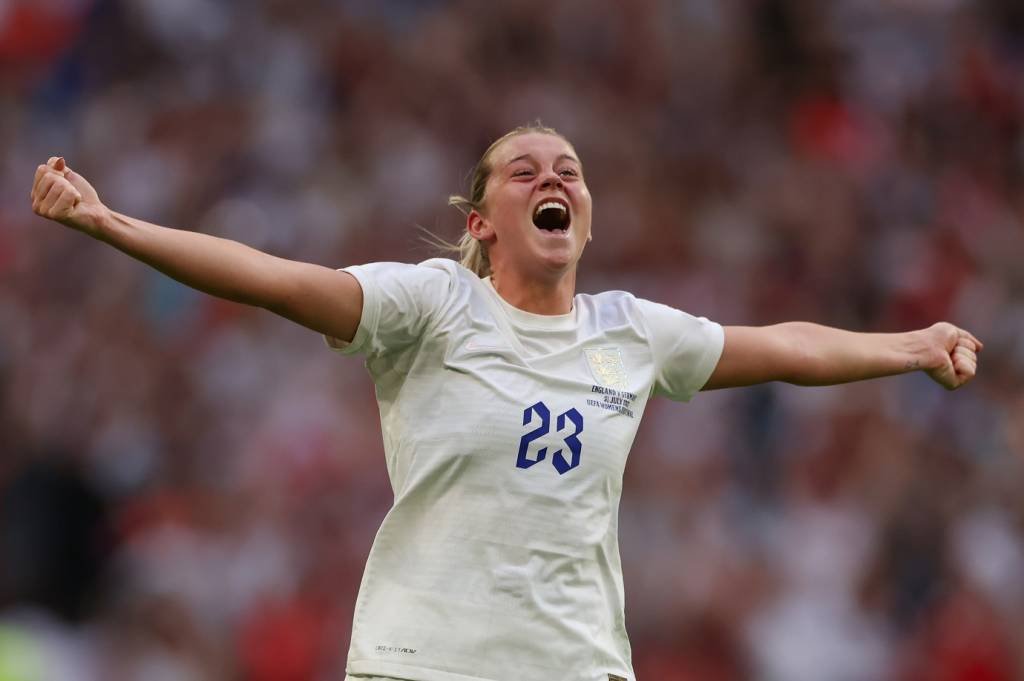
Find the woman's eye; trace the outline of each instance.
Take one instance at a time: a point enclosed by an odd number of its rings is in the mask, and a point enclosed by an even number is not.
[[[526,169],[521,169],[513,172],[512,175],[514,177],[527,176],[532,174],[530,170]]]
[[[560,171],[559,170],[559,174],[565,176],[569,176],[574,177],[578,176],[578,172],[573,169],[564,169]]]

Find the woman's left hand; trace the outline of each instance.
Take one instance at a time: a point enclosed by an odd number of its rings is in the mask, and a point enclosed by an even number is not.
[[[970,333],[947,322],[939,322],[920,332],[926,341],[928,359],[921,362],[921,367],[934,380],[948,390],[954,390],[964,385],[975,377],[977,366],[977,353],[983,349],[983,343]]]

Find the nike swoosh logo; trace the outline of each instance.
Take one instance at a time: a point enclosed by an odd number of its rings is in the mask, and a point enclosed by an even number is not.
[[[499,351],[503,351],[508,349],[507,346],[495,345],[486,345],[475,343],[474,341],[470,341],[464,346],[466,350],[476,350]]]

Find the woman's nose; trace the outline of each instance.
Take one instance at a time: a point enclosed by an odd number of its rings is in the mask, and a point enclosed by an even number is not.
[[[563,185],[561,178],[557,173],[550,172],[543,175],[541,182],[541,188],[562,187]]]

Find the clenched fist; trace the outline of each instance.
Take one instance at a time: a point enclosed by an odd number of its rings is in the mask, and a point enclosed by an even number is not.
[[[62,157],[51,157],[45,165],[41,165],[37,168],[31,193],[32,209],[36,214],[93,235],[97,232],[104,219],[109,215],[109,211],[100,201],[96,191],[84,178],[67,167]]]
[[[928,343],[934,350],[931,355],[934,359],[922,367],[931,378],[947,389],[952,390],[962,386],[974,378],[977,368],[977,353],[983,348],[983,344],[970,333],[947,322],[940,322],[922,331]]]

